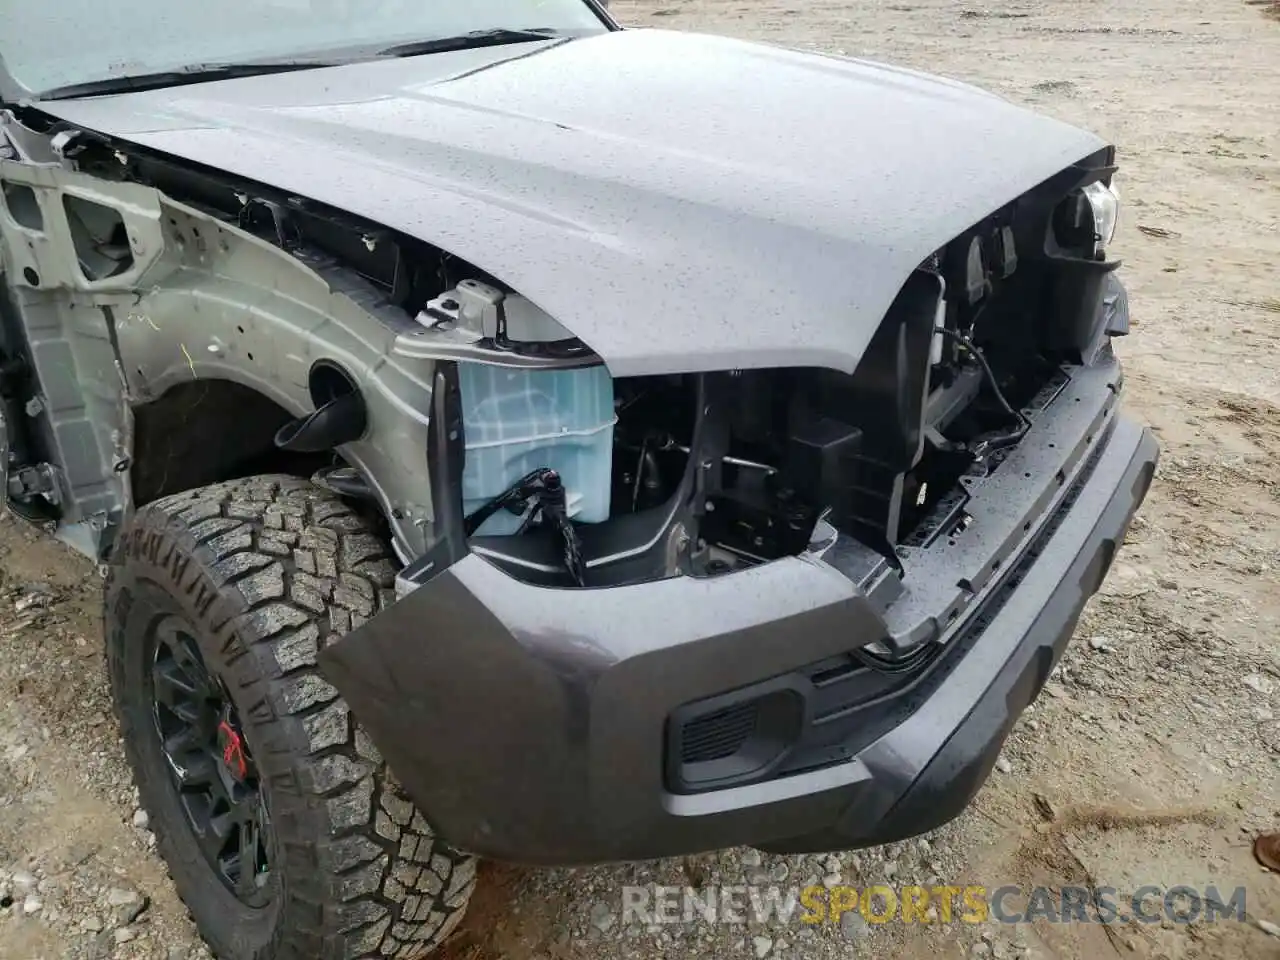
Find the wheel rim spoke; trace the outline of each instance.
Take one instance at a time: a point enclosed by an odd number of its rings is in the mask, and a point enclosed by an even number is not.
[[[236,826],[235,821],[226,813],[224,804],[215,803],[212,808],[216,811],[221,807],[223,812],[212,812],[205,820],[205,831],[202,844],[207,854],[220,863],[224,863],[227,858],[227,850]]]
[[[179,761],[171,756],[170,761],[171,769],[181,790],[187,790],[213,784],[217,781],[216,767],[212,759],[205,754],[197,753],[190,753],[185,763]]]
[[[199,721],[201,711],[198,703],[202,697],[197,685],[174,660],[157,662],[153,674],[154,691],[157,702],[171,711],[181,720],[194,726]]]
[[[259,875],[261,862],[262,832],[262,824],[258,815],[257,804],[245,804],[244,815],[238,825],[236,875],[237,890],[243,895],[252,894],[259,888]]]

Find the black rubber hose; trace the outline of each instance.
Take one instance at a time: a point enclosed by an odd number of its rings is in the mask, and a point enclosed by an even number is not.
[[[1005,396],[987,360],[971,339],[960,332],[944,328],[936,328],[936,332],[955,339],[968,354],[978,362],[993,393],[1001,406],[1019,425],[1016,429],[990,437],[970,446],[970,452],[980,458],[994,450],[1010,446],[1018,442],[1030,428],[1030,422],[1021,412],[1014,409]]]
[[[367,413],[364,401],[359,393],[346,393],[331,400],[306,417],[291,421],[278,431],[275,438],[275,444],[278,448],[292,452],[307,453],[327,452],[343,444],[352,442],[361,438],[367,429]]]

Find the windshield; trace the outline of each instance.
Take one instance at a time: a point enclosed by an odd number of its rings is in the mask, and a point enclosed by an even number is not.
[[[6,71],[28,91],[37,94],[60,87],[208,65],[263,60],[358,57],[393,45],[503,28],[547,30],[563,36],[579,36],[608,29],[585,0],[177,0],[133,0],[115,5],[93,0],[0,0],[0,51]]]

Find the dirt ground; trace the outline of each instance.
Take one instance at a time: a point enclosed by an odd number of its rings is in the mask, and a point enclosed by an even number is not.
[[[1104,590],[1091,606],[1064,665],[1014,734],[1000,767],[966,815],[926,840],[840,857],[773,858],[739,850],[694,860],[575,871],[488,870],[461,936],[445,950],[452,960],[666,957],[1009,957],[1280,958],[1280,939],[1250,922],[1101,925],[844,924],[812,930],[793,922],[742,929],[695,924],[647,928],[613,920],[626,883],[845,882],[1101,885],[1130,893],[1142,885],[1245,888],[1251,919],[1280,924],[1280,877],[1260,869],[1249,853],[1254,833],[1280,827],[1280,521],[1280,52],[1280,6],[1270,0],[1128,0],[988,0],[614,0],[615,12],[630,25],[709,31],[903,64],[970,81],[1107,136],[1120,146],[1124,203],[1119,240],[1137,326],[1119,348],[1126,364],[1129,408],[1156,426],[1165,448],[1157,483]],[[110,717],[103,678],[95,569],[8,520],[0,525],[0,958],[108,957],[189,960],[206,956],[151,846]]]

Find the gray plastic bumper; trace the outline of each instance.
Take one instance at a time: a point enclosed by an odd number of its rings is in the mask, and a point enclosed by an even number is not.
[[[755,683],[843,653],[886,634],[885,621],[847,579],[818,559],[793,557],[716,579],[679,579],[603,590],[565,591],[523,585],[475,555],[466,557],[322,653],[322,664],[437,831],[460,848],[503,860],[547,865],[645,859],[746,844],[780,852],[848,848],[891,841],[936,827],[959,813],[984,781],[1015,718],[1035,698],[1068,641],[1084,604],[1101,583],[1154,474],[1159,448],[1148,430],[1117,417],[1076,483],[951,634],[919,700],[901,722],[841,763],[749,785],[695,794],[668,791],[663,758],[667,719],[681,705]]]

